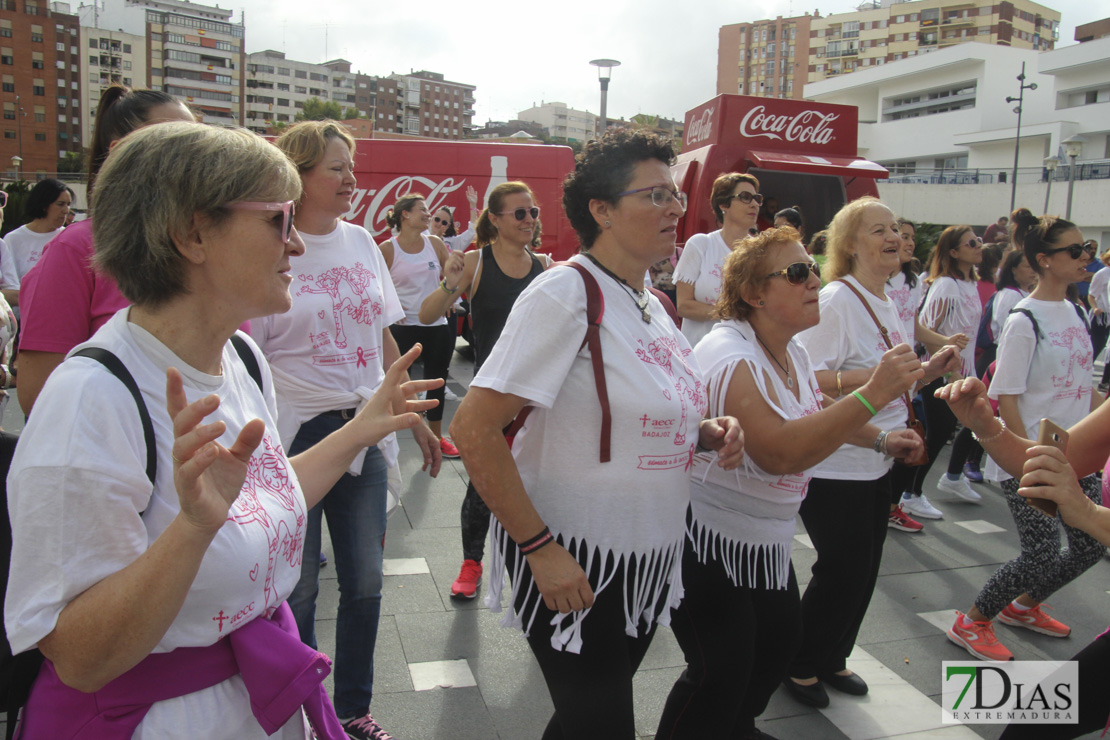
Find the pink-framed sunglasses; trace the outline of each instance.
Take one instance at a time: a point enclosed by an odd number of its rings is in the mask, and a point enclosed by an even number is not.
[[[233,210],[251,210],[280,211],[284,214],[281,232],[283,242],[287,245],[290,241],[293,228],[295,209],[293,200],[282,202],[238,202],[230,204],[227,207]]]

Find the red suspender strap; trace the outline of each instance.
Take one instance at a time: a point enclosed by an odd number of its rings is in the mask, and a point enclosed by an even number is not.
[[[600,444],[600,462],[605,463],[611,460],[610,445],[612,421],[604,368],[600,334],[600,325],[604,312],[604,299],[597,281],[587,268],[580,264],[572,262],[564,262],[563,264],[575,269],[583,279],[587,301],[586,310],[588,327],[583,345],[589,347],[598,399],[602,414],[602,420]]]

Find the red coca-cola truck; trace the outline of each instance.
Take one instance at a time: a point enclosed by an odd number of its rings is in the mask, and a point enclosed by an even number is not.
[[[415,140],[373,139],[357,141],[355,163],[357,186],[352,201],[352,209],[344,218],[365,228],[380,242],[390,235],[385,216],[398,198],[409,192],[420,192],[433,213],[443,205],[453,208],[461,230],[467,227],[469,208],[465,195],[469,185],[479,194],[479,209],[483,208],[493,187],[504,181],[522,180],[532,188],[541,211],[543,250],[563,259],[577,251],[577,238],[562,210],[562,181],[574,167],[573,152],[567,147],[468,141],[463,142]]]
[[[762,195],[775,198],[781,208],[798,205],[802,210],[808,236],[825,227],[843,204],[865,195],[879,196],[874,179],[888,177],[887,169],[857,155],[858,108],[816,102],[722,94],[686,113],[683,150],[672,170],[677,185],[689,198],[689,208],[679,228],[679,245],[692,235],[718,229],[710,203],[713,180],[721,174],[733,171],[752,174],[758,178]]]

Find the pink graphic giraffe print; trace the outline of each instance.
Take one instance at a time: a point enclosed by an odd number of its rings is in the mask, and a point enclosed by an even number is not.
[[[269,544],[268,561],[264,583],[266,615],[279,604],[274,591],[274,578],[279,559],[293,568],[299,568],[302,554],[306,514],[303,502],[297,495],[290,473],[288,460],[280,444],[266,434],[257,452],[251,457],[245,482],[239,496],[229,512],[228,521],[243,526],[257,524],[265,530]],[[275,522],[260,501],[264,498],[275,502],[284,510],[294,515],[295,525],[291,531],[286,521]],[[249,564],[253,579],[257,564]]]
[[[692,370],[684,359],[693,351],[689,349],[680,350],[676,339],[672,337],[660,337],[647,345],[644,350],[642,340],[636,340],[642,347],[636,350],[637,355],[644,363],[660,366],[673,382],[681,408],[681,417],[674,436],[674,445],[683,446],[687,445],[686,428],[688,416],[687,400],[693,405],[700,415],[706,407],[707,401],[702,382]],[[664,398],[671,399],[670,392],[664,388],[663,392]],[[675,358],[681,370],[681,374],[673,367]]]
[[[303,285],[296,294],[313,293],[327,293],[332,300],[332,310],[336,333],[335,346],[341,349],[347,346],[347,337],[344,327],[344,313],[359,323],[371,325],[374,319],[382,314],[382,304],[371,297],[368,290],[377,277],[361,263],[356,263],[353,269],[341,266],[329,269],[315,278],[311,275],[299,275],[298,279],[305,282],[312,282],[317,286]]]

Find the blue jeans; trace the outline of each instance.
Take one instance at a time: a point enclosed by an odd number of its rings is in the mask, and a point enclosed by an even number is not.
[[[341,719],[363,716],[368,712],[372,696],[375,646],[380,616],[384,538],[386,529],[387,465],[379,449],[371,446],[367,451],[360,477],[345,473],[319,504],[309,509],[300,580],[288,600],[296,620],[302,641],[315,649],[316,641],[314,628],[319,581],[322,516],[327,515],[340,594],[336,629],[334,706]],[[290,456],[303,452],[343,425],[344,421],[337,416],[322,415],[303,423],[289,451]]]

